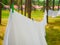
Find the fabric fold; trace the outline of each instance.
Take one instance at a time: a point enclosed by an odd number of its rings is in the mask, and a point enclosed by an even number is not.
[[[4,37],[4,45],[47,45],[47,43],[46,43],[46,39],[45,39],[45,25],[46,25],[46,14],[44,16],[43,20],[41,22],[37,23],[36,21],[34,21],[18,13],[15,10],[14,13],[10,13],[9,20],[7,25],[8,25],[5,33],[5,37]],[[46,13],[46,12],[45,13]]]

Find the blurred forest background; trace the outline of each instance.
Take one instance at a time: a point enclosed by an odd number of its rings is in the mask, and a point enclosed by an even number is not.
[[[58,16],[54,18],[53,18],[49,16],[48,19],[48,23],[46,27],[46,38],[48,45],[60,45],[60,16]],[[0,45],[3,45],[4,36],[5,30],[6,32],[6,27],[8,20],[10,10],[11,0],[0,0],[0,3],[1,1],[3,5],[0,4],[0,13],[1,11],[0,16],[0,20],[2,25],[0,25]],[[38,21],[38,22],[42,20],[44,15],[44,12],[46,4],[46,0],[34,0],[30,1],[32,2],[32,7],[31,18],[34,20]],[[22,10],[23,8],[23,13],[24,13],[25,5],[25,0],[20,1],[22,0],[14,0],[13,4],[14,2],[14,6],[15,10],[19,12],[20,14]],[[49,0],[48,4],[49,2],[48,8],[49,6],[49,10],[51,8],[52,10],[54,5],[54,10],[57,10],[58,12],[58,7],[60,10],[60,0]],[[2,9],[1,7],[2,5]],[[24,15],[24,14],[23,14],[23,15]]]

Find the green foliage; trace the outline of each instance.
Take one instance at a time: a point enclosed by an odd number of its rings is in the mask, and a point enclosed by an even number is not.
[[[37,5],[44,5],[44,1],[46,0],[32,0],[32,4]],[[7,5],[8,4],[10,3],[10,0],[9,1],[7,0],[2,0],[3,3]],[[51,0],[49,0],[49,6],[52,6],[53,5],[53,1]],[[14,4],[16,4],[20,3],[19,0],[14,0]],[[55,5],[58,5],[59,0],[55,0]],[[24,5],[25,1],[25,0],[22,0]]]
[[[7,5],[8,4],[8,0],[2,0],[3,3]]]

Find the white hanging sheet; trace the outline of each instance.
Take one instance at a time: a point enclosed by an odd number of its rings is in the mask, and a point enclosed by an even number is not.
[[[57,16],[60,16],[60,11],[59,9]]]
[[[45,37],[45,32],[46,18],[46,10],[45,13],[43,20],[41,22],[37,22],[30,19],[20,14],[15,11],[14,12],[13,14],[11,10],[10,14],[9,19],[7,26],[7,27],[4,38],[4,45],[47,45]]]
[[[48,16],[55,17],[57,16],[59,11],[48,10]]]

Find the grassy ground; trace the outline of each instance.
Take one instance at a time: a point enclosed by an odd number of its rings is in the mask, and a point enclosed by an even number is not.
[[[49,17],[49,22],[46,27],[46,38],[48,45],[60,45],[60,17],[59,16],[55,18],[53,18]],[[6,27],[7,22],[9,14],[9,11],[8,10],[4,10],[3,12],[2,10],[2,25],[0,25],[0,45],[2,45],[4,34]],[[43,11],[32,11],[32,18],[37,21],[41,21],[43,18]]]

